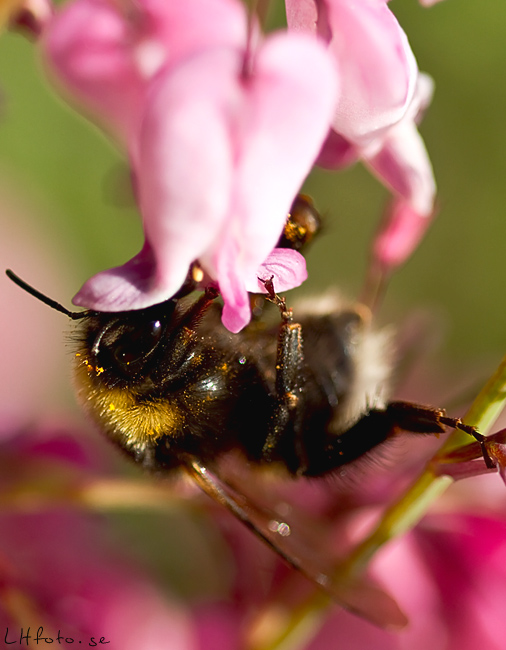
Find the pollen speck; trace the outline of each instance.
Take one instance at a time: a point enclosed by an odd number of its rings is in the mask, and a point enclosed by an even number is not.
[[[115,410],[116,407],[115,406],[113,403],[110,403],[109,406],[109,410],[111,411]]]
[[[204,277],[204,273],[200,267],[195,266],[192,270],[192,276],[194,281],[198,283],[201,282]]]

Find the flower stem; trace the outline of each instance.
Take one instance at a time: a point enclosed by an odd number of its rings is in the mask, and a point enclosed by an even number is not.
[[[436,455],[435,459],[429,462],[423,472],[400,498],[386,509],[377,527],[355,548],[340,566],[335,576],[336,579],[357,576],[364,571],[374,555],[383,545],[414,527],[426,513],[433,502],[453,483],[453,478],[446,476],[439,476],[434,473],[434,462],[445,454],[469,443],[469,436],[463,432],[455,431]],[[251,645],[256,650],[281,650],[286,648],[292,650],[299,647],[301,638],[307,641],[318,629],[328,603],[323,599],[321,594],[317,593],[308,598],[301,606],[291,612],[289,621],[285,619],[283,627],[278,627],[276,633],[262,643]],[[506,404],[506,358],[505,356],[496,371],[478,395],[465,416],[464,421],[475,426],[483,433],[487,433]]]
[[[431,504],[453,483],[453,478],[435,475],[433,462],[429,462],[423,472],[402,497],[387,509],[377,527],[352,553],[344,564],[348,573],[353,575],[365,568],[375,552],[388,541],[410,530],[418,523],[428,510]],[[465,416],[464,421],[477,427],[482,433],[486,433],[491,427],[506,403],[506,357],[504,357],[496,371],[478,395]],[[470,436],[460,431],[454,431],[447,441],[437,453],[436,458],[467,444]]]

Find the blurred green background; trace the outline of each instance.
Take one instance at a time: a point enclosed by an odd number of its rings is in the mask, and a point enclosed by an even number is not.
[[[384,321],[401,319],[421,307],[437,315],[443,336],[438,355],[443,362],[493,368],[506,351],[506,273],[503,269],[506,245],[506,155],[506,84],[506,3],[495,0],[448,0],[426,10],[412,0],[394,0],[390,5],[408,35],[421,69],[435,77],[436,95],[421,127],[431,157],[439,188],[440,214],[420,248],[393,280],[381,313]],[[91,273],[122,263],[139,250],[142,238],[138,216],[128,192],[128,169],[105,137],[61,102],[44,81],[35,46],[19,35],[7,33],[0,38],[0,171],[1,185],[9,195],[21,197],[25,206],[37,206],[37,223],[26,217],[26,242],[40,239],[40,261],[56,266],[57,287],[33,274],[25,279],[66,304]],[[360,165],[341,173],[316,172],[309,180],[306,187],[327,219],[326,232],[309,253],[310,278],[302,292],[313,292],[337,284],[352,296],[357,294],[364,276],[368,245],[387,197],[386,191]],[[17,237],[4,263],[13,265],[20,259],[15,269],[22,274],[25,239]],[[4,242],[13,220],[6,212],[3,216]]]

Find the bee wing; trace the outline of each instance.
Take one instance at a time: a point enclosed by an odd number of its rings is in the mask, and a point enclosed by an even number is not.
[[[214,471],[212,473],[196,459],[189,459],[185,466],[187,472],[207,495],[226,508],[238,519],[277,553],[290,565],[316,584],[329,596],[343,607],[382,628],[402,628],[407,624],[408,620],[394,599],[381,588],[365,577],[333,578],[331,571],[323,567],[316,548],[305,542],[305,536],[300,530],[294,530],[286,518],[252,501],[219,478]]]

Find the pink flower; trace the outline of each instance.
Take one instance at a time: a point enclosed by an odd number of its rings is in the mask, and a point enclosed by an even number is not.
[[[431,215],[423,215],[416,211],[407,201],[397,200],[392,203],[387,212],[373,243],[373,257],[382,271],[388,271],[399,266],[408,259],[423,237],[429,224],[432,220]]]
[[[304,260],[295,251],[273,251],[292,201],[316,157],[329,128],[337,84],[327,52],[312,39],[300,35],[278,34],[260,42],[257,35],[247,42],[243,7],[229,0],[214,0],[210,6],[192,0],[187,3],[143,0],[131,16],[120,14],[116,5],[105,0],[78,0],[63,11],[46,36],[47,50],[51,64],[76,95],[114,126],[117,136],[128,147],[136,179],[146,241],[140,253],[123,266],[101,273],[88,281],[74,299],[75,304],[104,311],[140,309],[172,297],[183,284],[191,264],[197,260],[224,297],[223,321],[230,330],[239,331],[250,319],[248,291],[262,292],[264,286],[257,280],[274,274],[277,292],[299,285],[306,277]]]
[[[363,148],[373,143],[403,118],[414,94],[417,75],[417,66],[406,37],[384,0],[361,0],[351,3],[345,0],[286,0],[288,26],[293,30],[313,33],[325,42],[334,60],[337,73],[340,77],[342,92],[338,101],[332,124],[334,130],[355,145]]]
[[[44,637],[56,638],[57,631],[85,645],[93,638],[111,642],[111,647],[129,648],[236,648],[246,646],[257,614],[295,611],[313,588],[220,506],[206,499],[201,503],[224,534],[227,550],[216,542],[215,535],[200,537],[195,522],[178,527],[177,563],[182,563],[187,590],[198,576],[197,593],[209,576],[218,583],[196,607],[183,598],[173,599],[168,581],[164,590],[140,570],[130,552],[128,530],[115,519],[61,506],[79,494],[74,488],[93,480],[104,465],[104,457],[81,431],[72,436],[62,427],[25,430],[22,436],[2,444],[1,469],[4,510],[1,516],[0,562],[2,569],[0,623],[9,630],[8,641],[19,640],[19,627],[31,628],[32,640],[42,624]],[[392,542],[372,563],[374,577],[392,594],[409,617],[409,626],[394,632],[381,629],[335,605],[328,608],[320,630],[302,646],[308,650],[325,650],[338,638],[347,646],[359,650],[373,647],[382,650],[416,650],[434,646],[446,650],[475,648],[481,642],[486,649],[501,648],[506,631],[501,613],[506,594],[505,555],[506,520],[502,495],[490,490],[485,477],[466,494],[456,489],[445,505],[452,509],[428,516],[413,532]],[[377,466],[373,476],[366,472],[358,482],[312,483],[301,481],[284,486],[259,482],[255,495],[263,502],[292,504],[303,516],[298,522],[307,526],[300,531],[313,541],[320,561],[331,560],[332,552],[353,543],[361,526],[399,488],[390,468]],[[135,548],[163,568],[174,536],[165,537],[167,512],[151,529],[157,539],[144,535],[145,546]],[[197,563],[204,573],[192,573],[192,554],[207,549]],[[48,499],[46,507],[36,499],[42,495]],[[180,512],[175,521],[185,522]]]
[[[408,615],[410,623],[405,629],[394,633],[379,629],[343,611],[336,611],[330,614],[322,629],[308,646],[306,650],[323,650],[332,646],[333,640],[339,638],[344,647],[365,650],[373,647],[378,650],[421,650],[432,647],[448,650],[471,650],[481,647],[491,650],[503,648],[506,629],[502,612],[506,595],[505,552],[506,521],[503,514],[478,516],[459,512],[428,516],[412,533],[390,545],[375,562],[377,576],[396,598]]]
[[[314,629],[315,637],[300,645],[308,650],[325,650],[335,644],[335,640],[354,650],[420,650],[433,646],[444,650],[471,649],[477,647],[480,637],[486,650],[502,648],[506,627],[501,612],[506,596],[505,546],[506,520],[503,497],[497,489],[496,477],[483,477],[478,484],[457,486],[440,502],[438,512],[429,515],[410,533],[394,540],[377,554],[371,563],[372,575],[395,599],[410,621],[404,629],[383,629],[335,605],[329,605],[320,630]],[[335,484],[305,484],[301,481],[278,492],[275,485],[259,486],[257,498],[293,505],[292,518],[298,510],[307,526],[302,532],[313,536],[314,550],[321,548],[315,557],[331,566],[332,552],[339,557],[341,546],[353,545],[376,520],[376,515],[399,488],[399,476],[392,477],[392,469],[376,467],[372,474],[360,472],[360,485],[350,477]],[[237,565],[231,600],[228,604],[227,628],[216,610],[215,626],[221,625],[232,634],[252,621],[251,612],[264,612],[264,621],[277,620],[276,613],[294,611],[308,595],[308,583],[296,572],[287,568],[264,546],[220,509],[214,513],[221,523]]]
[[[16,607],[1,607],[0,614],[4,634],[8,627],[8,641],[19,640],[21,626],[26,634],[29,627],[33,644],[39,628],[39,636],[53,638],[56,646],[57,633],[87,647],[92,644],[92,636],[98,645],[101,637],[113,647],[137,649],[145,642],[152,648],[174,647],[191,648],[192,632],[191,620],[181,607],[164,598],[126,559],[121,553],[107,547],[106,532],[92,517],[66,511],[54,509],[50,511],[25,514],[2,514],[1,521],[5,534],[0,543],[0,551],[3,562],[2,594],[5,601],[19,599],[21,594],[32,610],[25,608],[19,621],[15,619]]]
[[[417,129],[416,124],[432,98],[433,84],[430,76],[419,74],[415,94],[405,115],[397,124],[392,127],[382,140],[381,147],[376,153],[371,152],[364,155],[364,162],[392,191],[396,197],[383,227],[374,243],[373,252],[378,263],[386,270],[400,265],[409,257],[424,235],[434,216],[434,202],[436,187],[431,166],[424,143]]]
[[[291,29],[315,34],[326,43],[340,78],[341,91],[331,130],[317,162],[323,167],[337,169],[361,159],[371,170],[396,196],[390,220],[381,234],[381,241],[376,243],[374,251],[381,266],[402,263],[420,240],[431,220],[436,189],[431,166],[424,144],[415,126],[432,95],[432,81],[425,75],[419,75],[416,63],[405,34],[384,0],[359,0],[353,3],[342,0],[286,0],[288,25]]]
[[[69,94],[102,125],[106,127],[125,148],[129,148],[134,159],[137,145],[137,137],[151,81],[162,67],[173,66],[186,57],[214,46],[240,47],[245,43],[247,25],[245,12],[236,0],[187,0],[183,2],[168,2],[164,0],[148,0],[117,2],[110,0],[78,0],[68,3],[55,17],[45,33],[44,49],[52,72],[56,74],[56,81],[60,83],[62,92]]]
[[[12,432],[9,440],[1,442],[1,482],[3,505],[0,521],[3,532],[0,541],[0,619],[3,640],[20,645],[20,633],[31,635],[24,645],[44,645],[52,643],[68,647],[73,643],[88,647],[94,643],[101,647],[100,638],[111,647],[133,650],[143,646],[158,649],[172,647],[192,649],[196,647],[194,624],[189,610],[159,590],[141,570],[133,556],[125,549],[123,533],[114,531],[112,521],[88,512],[77,506],[80,487],[90,484],[106,467],[110,472],[111,456],[83,431],[71,433],[68,426],[61,422],[55,426],[24,427]],[[69,641],[57,641],[58,632]]]

